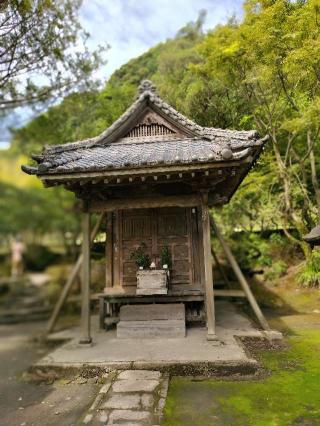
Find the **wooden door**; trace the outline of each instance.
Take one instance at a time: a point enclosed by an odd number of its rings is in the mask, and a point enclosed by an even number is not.
[[[157,210],[156,225],[156,243],[157,266],[161,267],[159,256],[163,247],[168,246],[172,258],[171,281],[172,288],[178,288],[187,287],[191,285],[193,280],[193,269],[191,244],[190,209],[184,208],[165,208]]]
[[[156,267],[161,267],[160,254],[163,247],[168,246],[172,257],[171,284],[171,288],[175,290],[193,288],[195,284],[194,262],[196,261],[193,251],[193,240],[194,236],[192,220],[197,221],[192,215],[190,208],[160,208],[158,209],[143,209],[123,210],[119,212],[118,218],[119,222],[118,228],[119,256],[115,259],[118,263],[115,268],[119,267],[120,277],[120,284],[130,293],[134,293],[136,286],[136,272],[137,268],[134,262],[131,258],[131,253],[143,242],[146,244],[148,252],[152,260],[156,262]]]
[[[151,253],[153,242],[153,231],[152,227],[153,217],[153,211],[150,209],[135,209],[131,210],[124,210],[119,213],[119,234],[120,244],[119,251],[120,257],[119,261],[120,265],[120,283],[129,291],[135,292],[136,282],[136,274],[137,268],[134,262],[131,258],[131,253],[143,242],[146,244],[148,253]]]

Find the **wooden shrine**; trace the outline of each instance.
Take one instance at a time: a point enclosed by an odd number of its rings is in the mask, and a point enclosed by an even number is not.
[[[76,273],[82,266],[82,318],[83,342],[91,342],[89,305],[90,297],[90,244],[102,221],[106,222],[106,270],[105,291],[100,300],[102,325],[105,317],[117,317],[122,306],[129,304],[139,306],[146,304],[184,304],[187,321],[206,321],[208,339],[215,339],[214,293],[213,288],[210,227],[213,226],[248,298],[263,328],[268,326],[238,266],[209,213],[210,209],[228,202],[260,154],[266,140],[260,138],[256,131],[238,131],[217,129],[199,126],[179,113],[159,97],[151,81],[144,81],[140,84],[138,97],[126,112],[98,137],[61,145],[47,146],[40,155],[32,157],[39,164],[35,167],[23,166],[24,172],[37,175],[46,187],[62,185],[82,200],[83,212],[83,251],[58,305],[61,305]],[[139,276],[139,269],[133,254],[143,246],[144,255],[140,255],[140,261],[151,261]],[[99,220],[91,233],[91,214],[99,214]],[[163,252],[167,254],[169,266],[163,264]],[[150,288],[148,288],[148,270],[150,270]],[[137,291],[137,271],[140,282]]]

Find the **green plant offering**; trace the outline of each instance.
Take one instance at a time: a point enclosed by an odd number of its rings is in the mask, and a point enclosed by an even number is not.
[[[164,246],[161,251],[160,255],[161,263],[162,267],[163,265],[167,265],[169,269],[170,269],[172,265],[172,261],[171,254],[169,250],[168,246]]]
[[[135,261],[136,265],[140,268],[149,268],[151,263],[151,259],[149,255],[146,253],[147,247],[146,245],[143,241],[138,248],[131,253],[130,258]]]

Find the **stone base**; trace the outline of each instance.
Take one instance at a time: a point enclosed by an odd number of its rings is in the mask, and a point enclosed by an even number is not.
[[[78,345],[81,347],[91,347],[93,344],[93,342],[91,338],[89,339],[85,339],[83,338],[79,340]]]
[[[176,338],[185,337],[186,333],[185,318],[185,308],[184,304],[151,304],[149,305],[125,305],[120,308],[120,321],[117,326],[117,338]]]
[[[36,370],[40,369],[44,372],[54,371],[59,375],[64,375],[72,371],[76,372],[89,371],[94,377],[99,370],[103,373],[107,371],[135,369],[157,370],[173,375],[217,377],[235,375],[251,375],[256,373],[259,368],[258,362],[249,356],[239,338],[246,337],[261,339],[266,339],[265,333],[255,328],[252,322],[229,302],[216,300],[215,304],[216,318],[216,333],[220,342],[207,341],[207,329],[199,325],[187,328],[187,334],[185,338],[129,339],[120,339],[116,337],[116,330],[103,331],[99,329],[98,317],[92,317],[92,335],[95,344],[91,347],[79,347],[78,342],[82,336],[81,330],[79,327],[52,334],[49,340],[61,343],[61,340],[65,340],[65,344],[61,345],[53,350],[38,362],[33,368]]]
[[[137,273],[137,284],[136,295],[150,295],[167,294],[168,290],[168,279],[167,270],[160,269],[160,270],[153,269],[149,270],[139,270]]]
[[[185,337],[186,331],[185,322],[182,320],[154,320],[152,321],[120,321],[117,326],[117,338],[178,338]]]
[[[215,334],[207,334],[207,340],[210,341],[214,341],[219,342],[218,336]]]

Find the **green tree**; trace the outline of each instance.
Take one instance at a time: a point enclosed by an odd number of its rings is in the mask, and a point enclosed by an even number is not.
[[[269,134],[272,144],[272,157],[268,156],[268,161],[272,160],[277,168],[271,169],[268,190],[272,199],[275,212],[280,215],[286,234],[290,240],[300,246],[306,257],[310,256],[310,249],[300,238],[317,219],[319,211],[319,191],[317,181],[317,167],[315,159],[319,151],[319,79],[320,72],[319,2],[315,0],[307,2],[294,2],[283,0],[262,1],[250,0],[245,3],[245,15],[242,23],[231,21],[227,25],[218,27],[206,37],[200,49],[204,62],[196,70],[200,78],[219,80],[220,84],[232,91],[235,98],[244,100],[247,111],[240,120],[240,124],[257,128],[262,135]],[[288,229],[297,229],[300,237],[296,238]],[[276,171],[277,183],[273,180]]]
[[[92,51],[88,49],[86,42],[88,35],[82,28],[78,19],[78,12],[81,4],[81,0],[61,0],[57,1],[47,0],[6,0],[0,3],[0,33],[1,37],[0,52],[0,114],[18,106],[33,104],[65,95],[76,88],[85,89],[89,84],[89,77],[92,73],[102,62],[101,58],[102,48]]]

